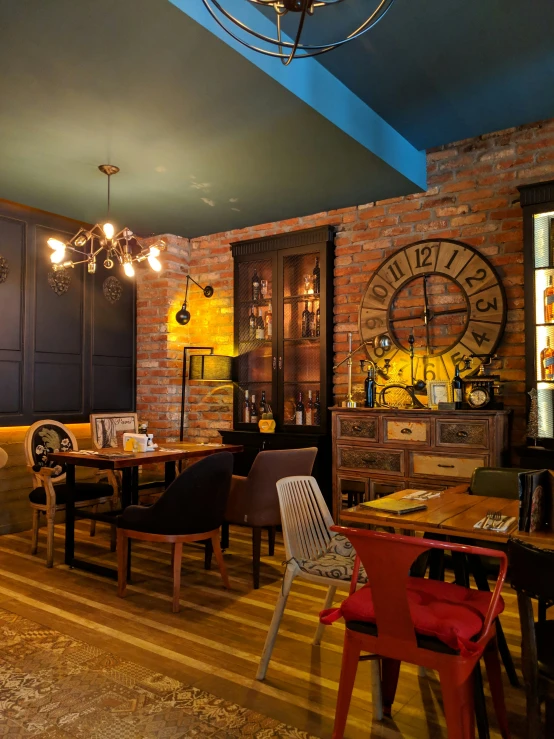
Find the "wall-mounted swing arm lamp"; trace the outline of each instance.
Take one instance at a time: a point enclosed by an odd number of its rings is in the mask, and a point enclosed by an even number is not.
[[[385,334],[377,336],[371,341],[363,341],[356,349],[352,349],[352,332],[348,332],[348,354],[343,360],[333,366],[334,371],[338,369],[343,363],[347,362],[348,370],[348,384],[347,399],[342,403],[342,407],[353,408],[357,405],[352,396],[352,372],[353,356],[361,349],[370,343],[376,348],[388,349],[391,345],[390,338]],[[387,373],[376,365],[372,360],[363,360],[370,362],[373,366],[375,378],[379,373],[385,380],[389,379]]]
[[[188,274],[187,278],[184,301],[181,309],[177,313],[175,317],[176,321],[181,325],[187,325],[191,318],[191,314],[187,307],[189,283],[191,281],[199,288],[200,288],[206,298],[211,298],[214,293],[214,288],[209,285],[203,287]]]

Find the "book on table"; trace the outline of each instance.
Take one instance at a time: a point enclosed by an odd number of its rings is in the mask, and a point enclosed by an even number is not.
[[[377,500],[362,503],[361,506],[372,509],[377,511],[401,515],[428,509],[426,505],[420,502],[416,501],[392,499],[386,496]]]

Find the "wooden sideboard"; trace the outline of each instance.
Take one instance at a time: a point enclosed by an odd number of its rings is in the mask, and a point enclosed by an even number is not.
[[[483,466],[499,467],[509,465],[509,429],[510,411],[451,411],[374,409],[333,407],[332,413],[333,455],[333,520],[339,520],[343,493],[350,491],[355,496],[369,500],[407,487],[433,489],[456,485],[469,480],[475,468]]]

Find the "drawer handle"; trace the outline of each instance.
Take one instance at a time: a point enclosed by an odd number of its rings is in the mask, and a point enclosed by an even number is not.
[[[469,434],[468,433],[468,432],[464,430],[461,430],[456,433],[457,437],[462,438],[467,438]]]
[[[403,434],[410,435],[412,434],[412,429],[406,427],[406,428],[401,429],[401,433]]]
[[[437,466],[441,468],[454,468],[454,465],[450,464],[438,464]]]
[[[353,432],[357,433],[361,433],[363,429],[362,428],[362,427],[358,425],[353,425],[352,428]]]

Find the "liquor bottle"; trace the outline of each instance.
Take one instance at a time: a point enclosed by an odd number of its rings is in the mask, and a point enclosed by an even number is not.
[[[314,424],[314,406],[312,398],[312,390],[308,390],[308,400],[306,405],[305,420],[306,425],[310,426]]]
[[[315,324],[315,336],[318,337],[320,336],[320,305],[318,301],[318,306],[316,311]]]
[[[244,423],[250,423],[250,410],[249,395],[249,391],[247,390],[245,391],[244,410]]]
[[[374,408],[375,404],[375,381],[374,377],[373,368],[371,365],[368,365],[367,376],[365,380],[364,393],[364,403],[365,407],[370,408]]]
[[[252,299],[254,302],[258,302],[260,298],[260,291],[261,281],[259,275],[258,277],[257,269],[254,269],[254,274],[252,278]]]
[[[262,390],[261,399],[259,406],[259,418],[262,418],[263,414],[267,413],[267,404],[265,394],[265,390]]]
[[[301,390],[298,394],[298,400],[296,404],[295,415],[295,421],[296,425],[304,425],[305,408],[302,399],[302,393]]]
[[[251,306],[251,311],[249,317],[249,339],[253,341],[256,337],[256,316],[254,306]]]
[[[313,270],[313,288],[314,294],[320,294],[320,273],[319,258],[320,257],[316,256],[316,262],[315,266]]]
[[[253,394],[251,398],[250,413],[250,422],[253,423],[257,424],[259,420],[258,411],[258,407],[257,409],[255,395]]]
[[[255,338],[257,340],[263,340],[265,337],[265,331],[264,320],[262,315],[262,311],[263,310],[259,309],[258,314],[256,321]]]
[[[311,303],[311,308],[309,311],[309,337],[316,337],[316,318],[314,310],[313,311],[314,306],[314,302]]]
[[[545,323],[550,323],[554,322],[554,292],[553,277],[551,273],[548,277],[548,284],[544,292],[544,317]]]
[[[272,339],[272,314],[271,307],[269,307],[266,313],[265,318],[265,339]]]
[[[302,313],[302,337],[304,338],[310,336],[310,312],[308,308],[308,303],[306,300],[304,310]]]
[[[321,411],[320,396],[319,391],[316,391],[316,398],[314,404],[314,425],[319,426],[321,423]]]
[[[459,369],[457,365],[455,368],[455,375],[452,381],[452,387],[453,401],[455,404],[455,409],[460,410],[462,406],[463,394],[463,384],[459,374]]]
[[[551,347],[550,340],[550,336],[546,336],[546,347],[542,349],[540,354],[541,366],[541,379],[546,381],[550,380],[554,380],[554,348]]]

